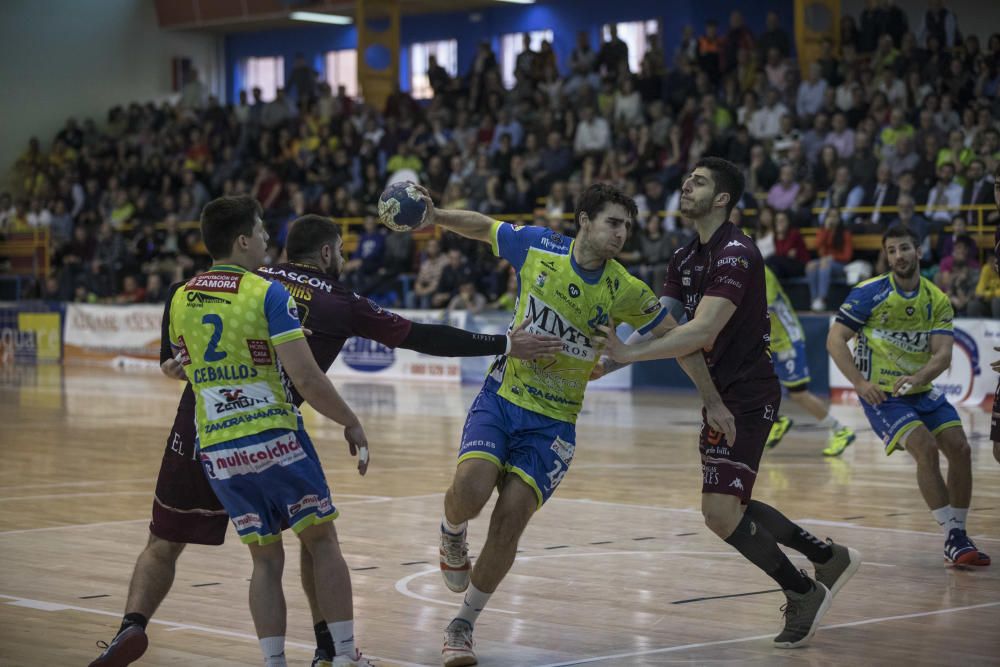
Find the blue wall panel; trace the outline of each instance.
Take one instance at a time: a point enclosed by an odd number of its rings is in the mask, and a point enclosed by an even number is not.
[[[789,0],[770,2],[751,0],[739,3],[734,0],[683,0],[668,3],[661,0],[630,0],[614,3],[595,0],[546,0],[540,4],[496,6],[474,12],[437,13],[403,17],[401,25],[401,44],[403,48],[400,71],[401,87],[409,90],[409,59],[406,47],[413,43],[450,39],[458,39],[459,74],[465,74],[473,62],[479,41],[489,40],[499,57],[499,38],[501,34],[548,29],[554,30],[554,48],[560,68],[564,72],[578,32],[585,29],[590,35],[592,46],[597,47],[601,26],[605,23],[660,19],[665,40],[665,53],[672,58],[683,27],[690,23],[700,35],[706,20],[713,18],[719,21],[723,33],[727,30],[729,13],[734,8],[740,8],[747,24],[756,35],[763,30],[767,10],[776,10],[785,29],[792,33],[793,3]],[[242,86],[237,69],[239,61],[252,56],[284,56],[287,81],[296,52],[302,52],[310,62],[326,51],[356,47],[357,31],[353,26],[334,26],[303,23],[301,27],[234,33],[227,36],[225,42],[228,101],[235,101]]]

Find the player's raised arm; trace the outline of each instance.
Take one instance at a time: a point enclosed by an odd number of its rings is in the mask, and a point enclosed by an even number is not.
[[[474,211],[458,210],[442,210],[435,207],[428,191],[421,186],[417,186],[423,195],[427,210],[424,223],[437,225],[467,238],[488,243],[492,243],[491,232],[494,219]]]
[[[533,334],[527,331],[528,320],[524,320],[521,325],[507,334],[494,335],[475,333],[446,325],[438,325],[414,323],[409,334],[398,346],[433,356],[452,357],[465,357],[504,354],[520,359],[531,360],[554,355],[562,351],[563,341],[555,336]]]

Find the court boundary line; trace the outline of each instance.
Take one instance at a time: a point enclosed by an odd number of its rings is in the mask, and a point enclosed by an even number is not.
[[[80,612],[120,618],[122,614],[114,612],[80,606],[27,598],[0,593],[0,598],[8,600],[7,605],[24,607],[41,611],[55,612],[62,611],[76,611]],[[258,637],[252,634],[210,626],[188,624],[152,618],[148,623],[166,626],[171,631],[185,630],[258,642]],[[433,667],[427,665],[371,655],[372,659],[391,662],[406,667]],[[305,649],[312,652],[316,648],[314,644],[286,640],[285,645]]]
[[[775,637],[775,633],[704,642],[692,643],[648,650],[588,657],[567,661],[543,664],[534,667],[569,667],[602,661],[633,657],[656,655],[680,651],[756,641]],[[916,618],[925,617],[1000,606],[1000,601],[995,601],[965,606],[866,619],[830,625],[822,625],[819,630],[822,631]]]

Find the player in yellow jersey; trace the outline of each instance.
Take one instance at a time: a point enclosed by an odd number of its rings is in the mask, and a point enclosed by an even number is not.
[[[944,557],[947,563],[981,566],[990,565],[990,557],[978,550],[965,531],[972,491],[971,451],[958,414],[942,392],[932,387],[932,381],[951,365],[953,342],[953,310],[947,295],[919,273],[918,236],[905,226],[891,227],[883,237],[883,245],[891,272],[860,283],[850,292],[828,334],[827,350],[839,369],[853,385],[874,432],[883,439],[886,455],[903,448],[916,460],[918,488],[945,535]],[[940,453],[949,461],[947,483],[940,470]],[[853,357],[847,342],[858,336]]]
[[[770,269],[764,265],[768,309],[770,318],[770,349],[776,375],[792,400],[818,421],[820,427],[829,429],[828,445],[823,451],[824,456],[839,456],[855,439],[854,431],[840,423],[830,412],[829,406],[808,389],[810,378],[806,356],[805,335],[798,317],[777,278]],[[786,415],[779,415],[772,426],[766,445],[767,449],[777,446],[794,422]]]
[[[249,545],[253,563],[250,591],[250,609],[267,667],[284,667],[286,616],[281,580],[284,556],[280,533],[288,526],[297,534],[312,556],[317,601],[336,645],[335,667],[371,665],[354,646],[353,611],[350,577],[332,522],[337,515],[319,460],[306,432],[286,381],[287,375],[303,398],[321,414],[341,424],[352,453],[359,455],[359,470],[363,473],[368,465],[368,445],[363,427],[314,359],[300,324],[295,302],[280,281],[271,282],[252,273],[264,261],[268,238],[262,224],[260,205],[250,197],[223,197],[208,203],[201,216],[202,236],[214,263],[210,270],[192,279],[175,293],[170,306],[170,341],[195,392],[198,454],[210,483],[243,542]]]

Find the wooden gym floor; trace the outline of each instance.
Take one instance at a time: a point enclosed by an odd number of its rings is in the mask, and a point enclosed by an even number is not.
[[[554,499],[533,519],[520,545],[521,555],[477,625],[478,650],[483,667],[590,665],[743,664],[999,664],[1000,653],[1000,563],[978,571],[960,571],[942,566],[943,539],[918,495],[912,461],[904,454],[887,459],[856,406],[836,406],[835,414],[860,430],[858,439],[841,460],[823,459],[824,433],[795,427],[778,448],[765,456],[755,496],[778,507],[809,529],[860,549],[866,564],[838,596],[812,646],[792,652],[770,648],[784,600],[772,582],[704,528],[699,512],[698,406],[692,393],[591,392],[579,426],[577,457]],[[181,386],[151,371],[9,366],[0,369],[0,666],[86,665],[117,629],[134,560],[145,543],[154,480]],[[465,413],[476,388],[420,384],[340,382],[339,388],[365,421],[374,460],[366,478],[356,475],[338,428],[309,413],[306,422],[322,458],[342,516],[336,524],[352,572],[359,645],[385,665],[438,665],[442,631],[459,604],[437,575],[437,528]],[[151,647],[139,665],[260,665],[261,660],[246,602],[250,559],[231,531],[224,547],[189,547],[180,559],[173,589],[150,626]],[[992,459],[986,412],[961,411],[973,448],[975,486],[969,531],[982,549],[1000,558],[1000,466]],[[297,542],[288,537],[285,583],[289,612],[289,664],[308,665],[314,645],[307,606],[298,581]],[[487,511],[469,527],[473,555],[484,541]]]

